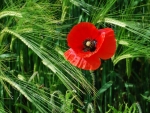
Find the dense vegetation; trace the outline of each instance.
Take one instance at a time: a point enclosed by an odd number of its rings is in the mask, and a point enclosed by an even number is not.
[[[149,0],[1,0],[0,3],[0,84],[0,113],[79,113],[146,113],[150,113],[150,41],[150,16],[150,5]],[[84,21],[91,22],[99,28],[111,27],[115,32],[117,43],[117,50],[115,54],[111,59],[103,61],[101,67],[95,71],[87,71],[79,69],[71,65],[64,57],[64,53],[68,48],[66,38],[68,33],[73,26],[78,23]]]

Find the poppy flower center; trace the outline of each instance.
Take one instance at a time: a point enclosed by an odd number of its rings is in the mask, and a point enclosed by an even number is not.
[[[96,45],[97,41],[96,40],[92,40],[88,39],[84,41],[83,44],[84,45],[83,50],[84,52],[91,51],[89,52],[94,52],[96,48]]]

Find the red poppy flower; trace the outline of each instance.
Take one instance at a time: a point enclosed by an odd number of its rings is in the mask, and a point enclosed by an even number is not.
[[[101,64],[100,58],[105,60],[111,58],[114,54],[116,50],[116,42],[114,32],[111,28],[97,29],[92,23],[86,22],[81,22],[73,27],[69,33],[67,38],[68,46],[71,48],[64,53],[64,54],[66,58],[70,63],[79,68],[87,70],[96,70]]]

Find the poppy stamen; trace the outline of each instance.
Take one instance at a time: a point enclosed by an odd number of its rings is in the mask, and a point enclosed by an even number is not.
[[[95,40],[88,40],[90,39],[86,40],[83,42],[84,47],[83,50],[84,52],[91,51],[89,52],[94,52],[96,48],[96,45],[97,41]]]
[[[85,45],[88,47],[91,45],[91,41],[87,41]]]

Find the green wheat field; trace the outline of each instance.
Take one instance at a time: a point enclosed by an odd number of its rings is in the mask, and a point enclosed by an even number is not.
[[[1,0],[0,3],[0,113],[150,113],[150,0]],[[67,36],[72,27],[81,22],[90,22],[100,29],[108,27],[114,29],[117,47],[115,54],[110,59],[101,61],[101,66],[96,70],[92,71],[80,69],[74,66],[67,61],[64,56],[64,52],[69,49],[67,42]]]

